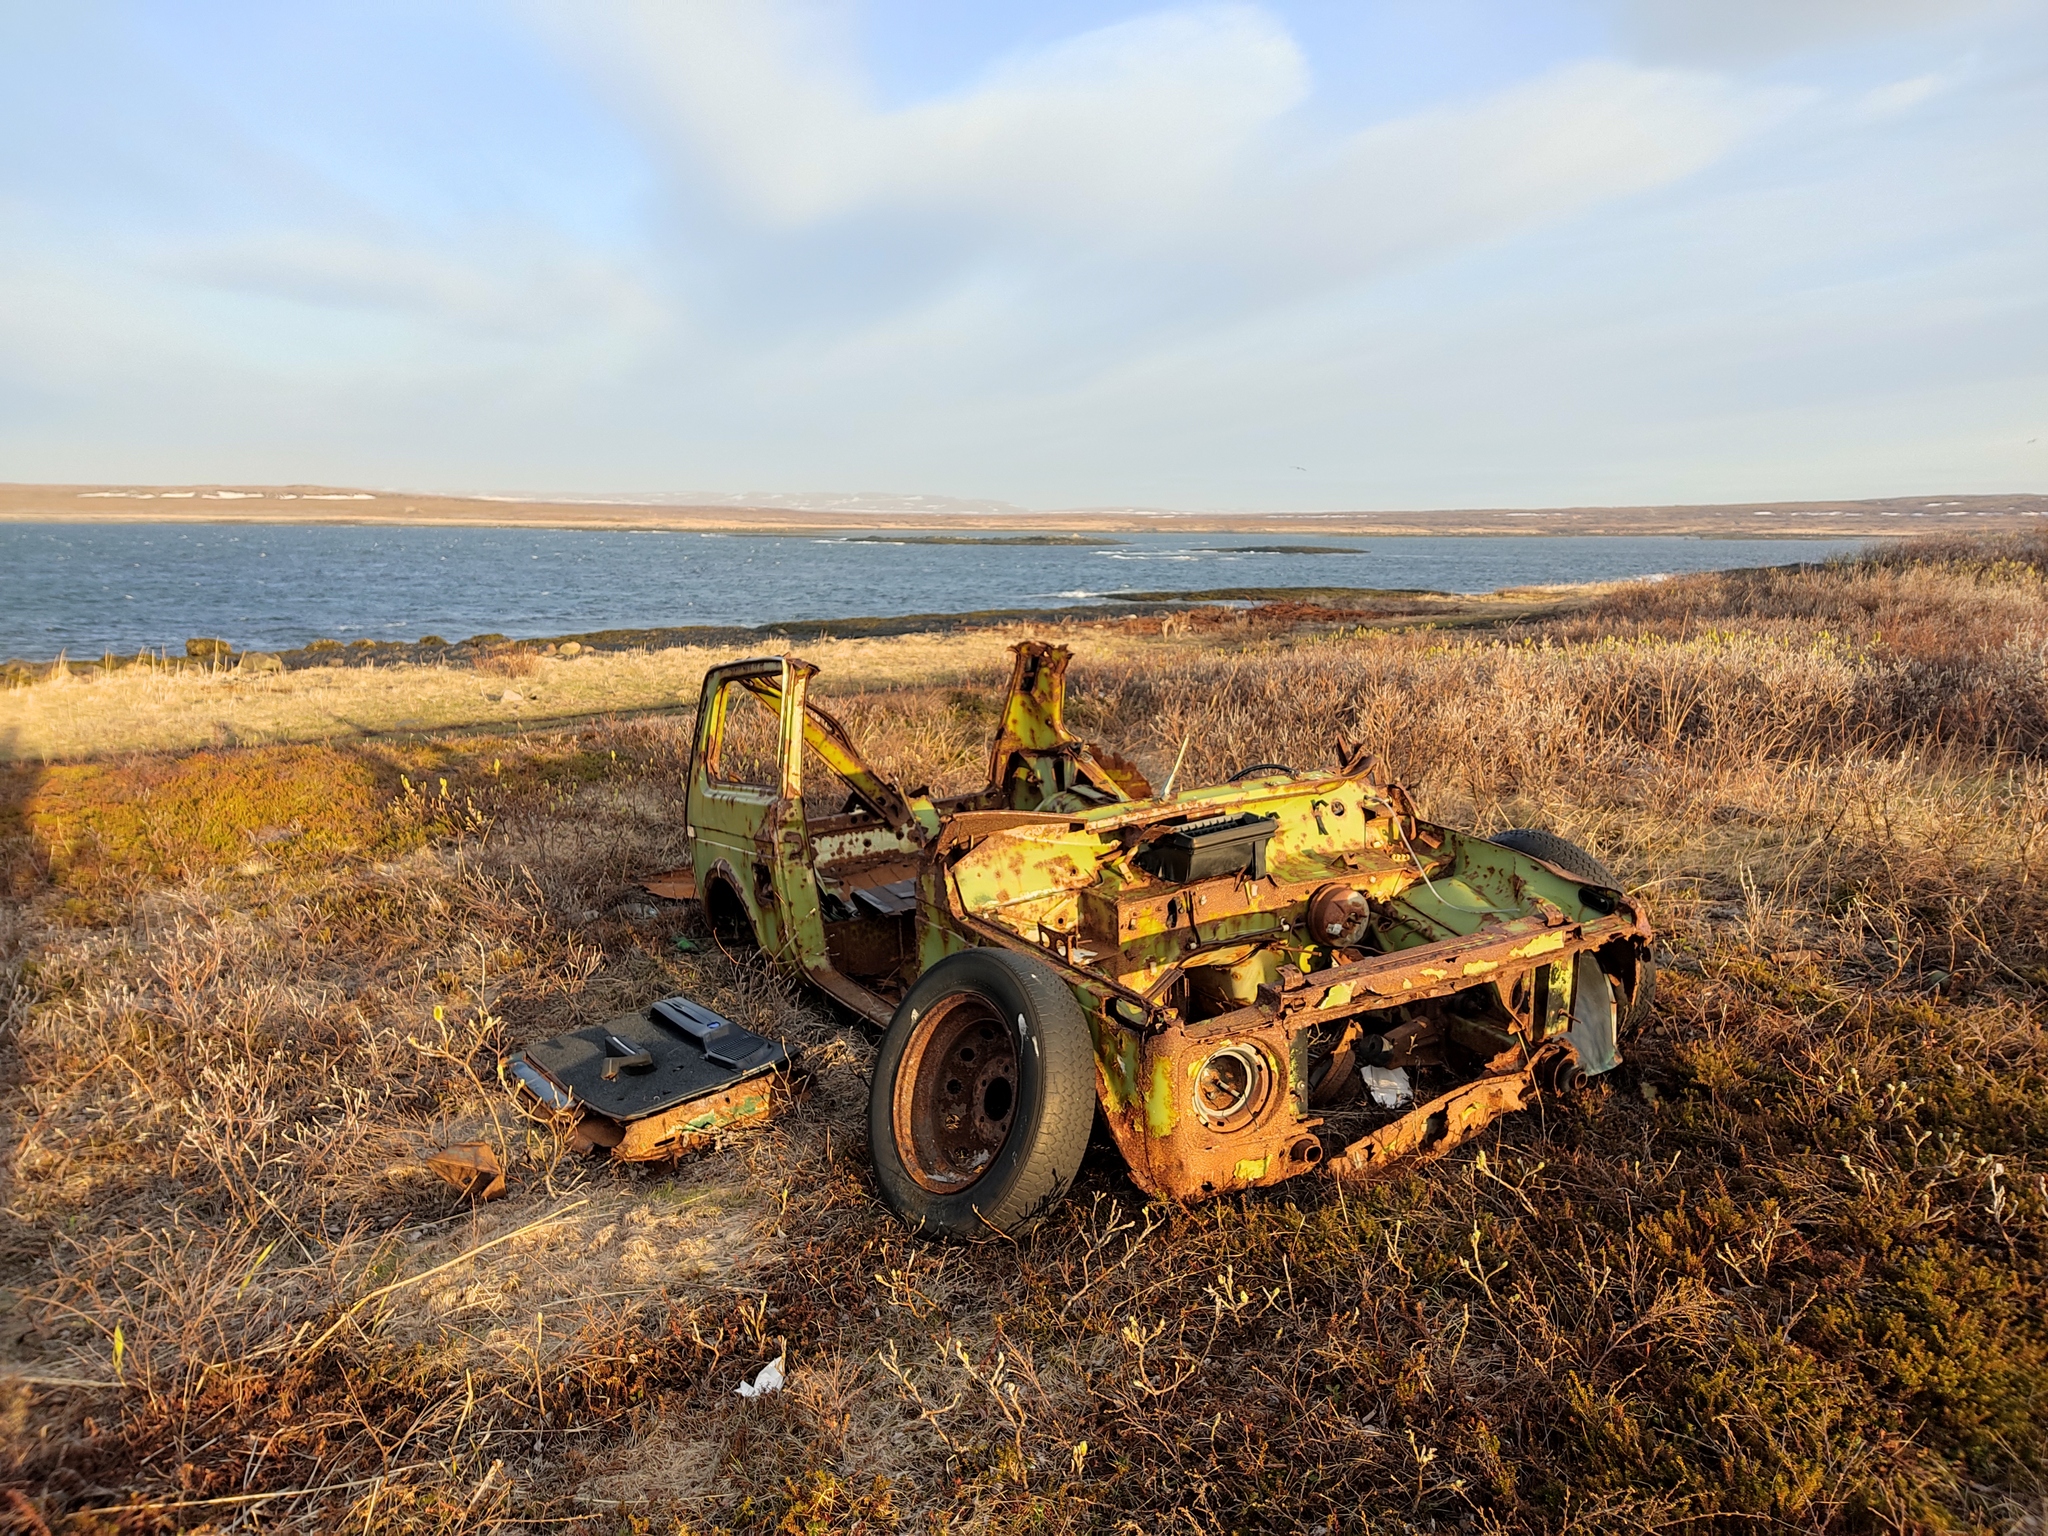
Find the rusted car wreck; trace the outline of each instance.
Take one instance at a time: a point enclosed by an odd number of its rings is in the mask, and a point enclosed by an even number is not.
[[[875,1063],[868,1125],[882,1194],[913,1228],[960,1237],[1010,1229],[1061,1196],[1081,1163],[1098,1106],[1136,1184],[1156,1196],[1191,1199],[1320,1170],[1359,1177],[1455,1146],[1498,1116],[1615,1066],[1619,1038],[1648,1005],[1654,978],[1646,917],[1597,859],[1547,832],[1517,831],[1486,838],[1422,821],[1402,788],[1377,781],[1362,754],[1344,748],[1327,774],[1254,764],[1221,785],[1155,795],[1135,766],[1073,737],[1062,721],[1067,650],[1035,641],[1019,645],[984,788],[944,800],[900,789],[872,771],[840,724],[806,695],[816,668],[787,655],[718,666],[704,680],[686,803],[694,882],[712,920],[886,1031]]]

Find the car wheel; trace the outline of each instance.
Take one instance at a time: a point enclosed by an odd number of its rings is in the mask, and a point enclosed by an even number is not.
[[[1490,842],[1541,859],[1587,882],[1614,890],[1623,890],[1620,881],[1603,861],[1576,844],[1542,829],[1513,829],[1492,835]],[[1621,995],[1618,1022],[1620,1035],[1631,1035],[1649,1016],[1655,993],[1655,965],[1647,946],[1631,956],[1626,967],[1631,974],[1614,977]],[[1610,975],[1622,966],[1609,968]]]
[[[1489,841],[1551,863],[1587,882],[1618,890],[1623,889],[1611,870],[1598,858],[1579,846],[1553,833],[1538,829],[1512,829],[1492,835]]]
[[[897,1009],[877,1055],[868,1112],[869,1143],[881,1192],[891,1209],[914,1231],[969,1240],[1009,1231],[1056,1201],[1074,1179],[1088,1143],[1096,1102],[1092,1035],[1072,992],[1051,968],[1027,956],[989,947],[951,955],[925,972]]]

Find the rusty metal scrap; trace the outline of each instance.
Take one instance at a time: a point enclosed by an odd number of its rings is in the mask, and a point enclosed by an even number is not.
[[[1482,1078],[1447,1093],[1348,1145],[1329,1165],[1335,1174],[1352,1177],[1377,1175],[1402,1158],[1438,1156],[1455,1148],[1501,1115],[1523,1108],[1535,1097],[1533,1072],[1527,1068]]]
[[[506,1191],[506,1177],[503,1164],[495,1148],[487,1142],[462,1142],[440,1149],[427,1159],[428,1168],[463,1194],[481,1202],[496,1198]]]

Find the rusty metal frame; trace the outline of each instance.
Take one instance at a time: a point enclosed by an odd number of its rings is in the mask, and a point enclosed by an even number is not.
[[[1150,787],[1134,764],[1073,735],[1064,724],[1065,673],[1073,655],[1066,646],[1026,640],[1011,647],[1015,659],[998,729],[990,749],[987,793],[1007,797],[1011,779],[1022,769],[1038,777],[1030,761],[1070,761],[1077,776],[1112,803],[1150,799]]]
[[[1647,934],[1642,924],[1616,914],[1585,923],[1553,922],[1532,917],[1501,922],[1494,938],[1479,940],[1465,936],[1399,949],[1348,965],[1287,977],[1282,992],[1245,1008],[1188,1026],[1205,1034],[1244,1028],[1268,1017],[1289,1018],[1311,1012],[1317,1022],[1344,1018],[1360,1012],[1447,996],[1479,984],[1509,977],[1521,968],[1550,963],[1600,947],[1616,937]],[[1350,994],[1344,1001],[1320,1001],[1341,987]]]
[[[888,827],[920,843],[928,841],[939,831],[928,806],[917,807],[894,786],[874,771],[857,749],[841,722],[808,698],[807,685],[818,669],[812,664],[787,657],[787,670],[795,687],[805,690],[802,702],[802,739]],[[739,684],[781,714],[784,703],[779,674],[739,672],[724,680]]]
[[[1333,1175],[1342,1178],[1379,1177],[1404,1160],[1433,1159],[1463,1144],[1501,1116],[1524,1108],[1537,1097],[1538,1061],[1518,1070],[1488,1074],[1453,1089],[1349,1144],[1324,1165]]]
[[[779,710],[782,756],[780,795],[755,836],[755,864],[793,882],[808,871],[789,811],[800,799],[805,745],[912,849],[920,868],[915,925],[920,966],[972,945],[1000,946],[1050,965],[1081,1001],[1095,1036],[1098,1097],[1135,1181],[1169,1199],[1276,1182],[1320,1165],[1337,1178],[1361,1178],[1447,1151],[1561,1083],[1572,1056],[1547,1014],[1557,969],[1621,942],[1646,947],[1651,933],[1641,909],[1617,891],[1610,903],[1570,871],[1422,819],[1404,789],[1377,781],[1365,752],[1340,742],[1337,772],[1194,790],[1168,800],[1131,796],[1134,772],[1075,737],[1063,722],[1065,646],[1019,643],[989,758],[989,789],[941,808],[888,784],[863,759],[842,725],[804,696],[816,668],[791,656],[735,664],[707,672],[704,694],[735,681]],[[1138,938],[1122,937],[1125,912],[1149,899],[1130,863],[1156,824],[1249,810],[1292,826],[1297,865],[1328,867],[1309,880],[1297,869],[1241,888],[1166,926],[1147,920]],[[1033,934],[1031,907],[1009,928],[983,910],[985,876],[955,870],[966,850],[1013,831],[1020,842],[1107,839],[1093,857],[1119,932],[1095,933],[1081,888],[1052,882],[1048,892],[1075,891],[1075,908]],[[1375,1034],[1375,1061],[1473,1076],[1362,1135],[1325,1130],[1325,1111],[1355,1126],[1342,1094],[1317,1099],[1308,1069],[1343,1052],[1363,1032]],[[1329,882],[1349,883],[1387,911],[1379,953],[1296,942],[1287,916]],[[1205,1119],[1189,1083],[1219,1049],[1255,1051],[1270,1075],[1257,1111],[1227,1124]],[[1202,955],[1241,946],[1304,952],[1253,982],[1203,994],[1226,1011],[1190,1021],[1175,988]],[[877,1023],[893,1011],[886,1002],[787,935],[775,935],[770,954]],[[1488,903],[1478,927],[1432,884],[1450,879]],[[633,1145],[661,1157],[704,1131],[642,1131]],[[1436,1006],[1454,994],[1498,988],[1498,1002],[1475,1012]],[[1325,826],[1324,810],[1341,795],[1360,821]],[[1433,899],[1404,917],[1400,905],[1426,884]],[[1037,808],[1074,789],[1073,811]],[[1365,1025],[1373,1014],[1414,1005],[1416,1012]],[[722,874],[700,850],[704,888]]]
[[[781,1073],[766,1073],[661,1113],[625,1123],[621,1140],[611,1153],[617,1161],[653,1161],[676,1158],[709,1145],[719,1133],[767,1120],[773,1111],[773,1100],[784,1081]]]

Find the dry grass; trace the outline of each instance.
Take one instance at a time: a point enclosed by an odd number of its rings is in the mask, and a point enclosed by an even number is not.
[[[1615,1077],[1574,1104],[1512,1121],[1445,1162],[1363,1189],[1310,1180],[1190,1209],[1147,1204],[1099,1151],[1069,1201],[1013,1245],[949,1249],[906,1239],[871,1194],[860,1132],[870,1040],[638,895],[632,874],[677,858],[686,718],[610,721],[571,733],[276,748],[7,771],[6,1144],[4,1475],[54,1527],[364,1530],[839,1528],[1682,1531],[2038,1530],[2048,1461],[2048,928],[2042,557],[1956,548],[1808,575],[1703,577],[1617,592],[1600,611],[1510,633],[1074,634],[1073,710],[1093,730],[1162,773],[1183,739],[1203,775],[1262,758],[1325,763],[1333,733],[1366,739],[1442,820],[1554,827],[1614,860],[1646,893],[1667,948],[1658,1013]],[[587,1165],[517,1122],[491,1078],[498,1051],[675,988],[807,1048],[810,1084],[780,1119],[670,1171]],[[1001,660],[988,642],[865,642],[836,708],[895,774],[962,786],[980,771]],[[511,1197],[471,1211],[421,1169],[427,1149],[480,1136],[512,1157]],[[789,1389],[752,1403],[731,1388],[786,1347]]]
[[[693,706],[705,667],[763,649],[759,644],[742,649],[677,648],[663,651],[592,654],[565,661],[516,651],[478,668],[435,665],[341,666],[255,676],[189,670],[170,673],[135,667],[98,676],[63,675],[35,686],[0,690],[0,762],[74,762],[130,752],[357,738],[370,734],[479,727],[518,730],[565,718]],[[955,636],[806,643],[802,652],[835,674],[886,686],[921,679],[979,676],[999,664],[1012,635],[985,631]],[[525,671],[507,672],[511,655]]]
[[[382,734],[473,728],[534,729],[600,715],[693,707],[706,666],[785,647],[771,636],[738,646],[586,651],[571,660],[508,644],[479,658],[475,666],[376,660],[374,653],[328,650],[330,664],[281,673],[250,674],[197,666],[67,664],[43,669],[44,680],[20,687],[0,676],[0,763],[96,760],[116,753],[356,739]],[[1006,647],[1039,628],[975,628],[953,633],[805,640],[799,649],[825,669],[827,689],[959,684],[978,686],[1007,666]],[[1083,628],[1096,652],[1137,657],[1175,652],[1189,635],[1213,645],[1255,643],[1308,621],[1337,619],[1331,611],[1288,602],[1254,613],[1218,608]],[[1457,599],[1423,597],[1378,605],[1386,617],[1491,623],[1589,598],[1601,589],[1561,589]]]
[[[492,652],[478,659],[475,664],[475,670],[488,676],[511,678],[526,678],[534,676],[540,671],[542,659],[533,649],[517,646],[510,646]]]

